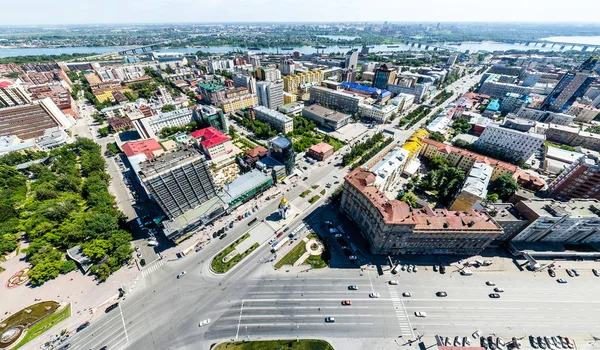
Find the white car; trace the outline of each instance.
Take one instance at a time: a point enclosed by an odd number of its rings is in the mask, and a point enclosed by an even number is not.
[[[370,298],[378,298],[380,297],[379,293],[375,292],[371,293],[369,295]]]
[[[341,238],[344,236],[342,234],[338,233],[333,236],[336,238]]]
[[[202,327],[206,325],[210,324],[211,320],[209,319],[205,319],[207,320],[204,320],[199,323],[199,327]]]
[[[481,337],[481,331],[479,330],[477,330],[472,334],[473,338],[478,339]]]
[[[391,285],[397,285],[399,284],[397,280],[390,280],[389,283]]]
[[[357,260],[357,256],[354,255],[350,255],[349,258],[351,260]]]
[[[427,316],[426,312],[424,312],[418,311],[414,313],[416,317],[425,317]]]

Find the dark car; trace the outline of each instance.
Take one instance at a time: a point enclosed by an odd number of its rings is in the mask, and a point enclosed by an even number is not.
[[[107,313],[111,311],[119,306],[119,303],[115,303],[111,305],[106,308],[105,311]]]
[[[305,181],[309,178],[307,177],[305,177],[301,180]]]
[[[556,275],[555,271],[554,270],[549,268],[548,271],[548,275],[549,273],[550,277],[555,277]]]
[[[90,324],[89,320],[88,322],[87,320],[86,322],[77,327],[76,332],[82,331],[83,329],[87,328]]]
[[[443,291],[439,291],[441,292],[436,292],[436,296],[439,297],[447,297],[447,293]]]
[[[107,346],[103,346],[103,347],[98,350],[106,350],[109,348]]]
[[[488,295],[490,296],[488,297],[493,298],[500,298],[500,294],[496,293],[492,293]]]
[[[441,274],[445,274],[446,269],[444,265],[441,265],[440,268],[440,272]]]
[[[287,232],[289,229],[289,227],[286,227],[283,231],[283,232]]]
[[[227,236],[226,232],[224,235],[223,233],[220,237],[219,235],[219,239],[221,239],[221,240],[225,238]]]

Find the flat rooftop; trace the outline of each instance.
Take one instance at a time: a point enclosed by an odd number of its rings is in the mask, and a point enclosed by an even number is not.
[[[259,170],[255,169],[251,171],[240,176],[230,183],[224,186],[223,187],[223,194],[220,196],[224,203],[229,203],[242,195],[247,192],[269,180],[272,179],[271,174],[266,174]]]
[[[189,225],[194,223],[204,216],[209,214],[220,208],[224,208],[227,206],[219,196],[215,196],[197,207],[188,211],[181,215],[171,220],[162,222],[165,229],[164,231],[168,238],[170,238],[168,232],[175,232],[188,226]]]
[[[596,199],[574,199],[567,202],[561,202],[557,200],[549,199],[530,199],[519,203],[519,205],[524,205],[538,215],[544,217],[561,217],[566,215],[571,218],[596,217],[600,218],[600,202]]]
[[[322,118],[337,121],[343,120],[351,117],[351,115],[329,109],[318,104],[314,104],[304,108],[302,112],[307,111],[312,113]]]
[[[293,119],[281,113],[263,106],[258,106],[253,108],[254,111],[263,114],[267,115],[272,118],[275,119],[279,120],[285,123],[290,122],[293,120]]]
[[[186,148],[180,148],[174,151],[168,152],[161,155],[150,160],[140,163],[140,177],[145,178],[153,176],[172,169],[181,165],[195,161],[204,161],[205,158],[200,151],[191,146]]]

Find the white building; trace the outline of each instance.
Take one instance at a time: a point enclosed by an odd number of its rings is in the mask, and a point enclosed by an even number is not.
[[[406,162],[410,155],[409,151],[401,147],[396,147],[391,151],[380,161],[373,166],[370,170],[376,176],[374,184],[380,191],[387,191],[397,184],[403,171]]]
[[[413,105],[415,98],[415,96],[410,94],[400,93],[400,94],[391,99],[386,103],[388,104],[392,104],[398,107],[398,112],[400,112],[404,111],[408,109]]]
[[[163,113],[150,117],[133,120],[132,123],[142,138],[156,138],[156,136],[163,128],[167,127],[184,126],[189,124],[193,119],[193,112],[190,108],[185,108],[165,113]]]
[[[385,123],[392,115],[398,111],[398,106],[393,104],[389,104],[384,106],[364,104],[365,103],[359,103],[358,108],[359,116],[362,118],[366,118],[378,123]]]
[[[269,124],[279,132],[285,134],[293,131],[293,119],[279,112],[270,109],[263,106],[258,106],[253,109],[255,118],[258,120],[265,122]]]
[[[276,109],[280,106],[284,104],[283,91],[283,87],[284,85],[282,80],[277,81],[272,81],[260,82],[256,83],[256,94],[258,97],[258,101],[259,105],[264,106],[271,109]]]
[[[488,125],[474,145],[478,147],[502,154],[517,161],[527,160],[535,151],[541,147],[545,140],[544,135],[530,132],[522,132],[517,130],[511,129],[497,125]]]
[[[441,134],[445,134],[449,127],[449,122],[450,124],[451,119],[444,114],[441,114],[432,121],[426,126],[426,130],[430,132],[431,133],[436,132]]]

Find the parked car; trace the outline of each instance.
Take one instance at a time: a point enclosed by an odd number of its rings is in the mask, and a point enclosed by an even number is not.
[[[411,297],[411,293],[409,292],[403,292],[402,295],[404,297]]]
[[[89,323],[91,322],[87,321],[83,323],[77,327],[76,332],[79,332],[86,328],[91,324]]]
[[[580,276],[579,272],[577,271],[578,270],[572,269],[572,271],[575,277],[576,275],[576,277]]]
[[[434,272],[438,272],[438,265],[433,265],[433,270]]]
[[[369,294],[369,297],[372,298],[378,298],[380,297],[379,293],[375,292],[373,292]]]
[[[441,265],[440,268],[440,272],[441,274],[445,274],[446,269],[444,265]]]
[[[388,283],[391,285],[397,285],[399,284],[397,280],[390,280]]]
[[[204,320],[199,323],[199,327],[202,327],[206,325],[210,324],[211,320],[210,322],[210,319],[205,319],[207,320]]]
[[[425,312],[418,311],[414,313],[416,317],[424,317],[428,316],[426,314],[426,312]]]
[[[548,270],[548,274],[551,276],[549,277],[553,277],[553,279],[556,275],[555,271],[553,269],[549,268]]]
[[[493,298],[500,298],[500,294],[496,293],[492,293],[488,295],[490,296],[488,297]]]
[[[537,349],[538,349],[539,345],[536,338],[534,336],[530,335],[529,338],[530,343],[532,347],[532,348]]]
[[[592,269],[593,274],[597,277],[600,277],[600,272],[596,269]]]
[[[488,286],[495,286],[495,283],[492,281],[487,281],[486,284]]]
[[[107,313],[111,311],[119,306],[119,302],[115,303],[109,306],[105,309],[105,313]]]
[[[563,284],[567,283],[568,282],[564,279],[560,278],[556,280],[558,281],[556,282]]]
[[[574,277],[574,274],[572,270],[570,269],[566,269],[567,274],[571,277]]]
[[[504,289],[499,287],[495,287],[497,288],[494,288],[494,291],[498,293],[500,293],[504,292]]]

